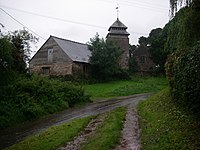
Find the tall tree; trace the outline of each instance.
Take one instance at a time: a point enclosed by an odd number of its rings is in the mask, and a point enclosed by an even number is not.
[[[174,16],[174,13],[178,10],[176,9],[180,6],[188,6],[192,5],[192,6],[195,10],[199,10],[200,6],[200,1],[198,0],[170,0],[170,6],[171,16]]]
[[[90,39],[89,46],[90,51],[91,49],[92,55],[90,61],[92,69],[92,74],[95,78],[105,80],[114,77],[114,75],[119,73],[120,69],[119,60],[122,53],[121,49],[115,44],[112,41],[108,40],[100,39],[98,33],[94,38]]]
[[[38,41],[39,40],[27,31],[25,30],[20,30],[16,31],[7,33],[2,33],[2,31],[0,31],[0,84],[5,84],[11,81],[15,78],[15,74],[20,73],[25,73],[27,68],[26,66],[29,59],[30,54],[31,50],[30,44]]]
[[[27,62],[28,62],[30,58],[31,48],[31,43],[35,44],[38,40],[38,38],[37,38],[27,31],[28,30],[22,29],[24,30],[17,30],[13,32],[10,32],[4,36],[10,41],[10,42],[12,45],[13,46],[12,51],[14,62],[13,67],[19,72],[25,72],[26,70]]]
[[[189,6],[193,0],[170,0],[170,10],[171,8],[170,12],[171,10],[171,15],[174,16],[174,14],[177,10],[178,6],[184,6],[182,5],[187,6]]]
[[[151,58],[153,61],[158,67],[157,66],[157,71],[164,74],[165,72],[165,64],[167,57],[168,52],[165,51],[164,48],[166,42],[167,36],[166,31],[160,28],[156,28],[156,29],[151,30],[148,37],[143,37],[143,36],[139,38],[139,43],[143,45],[148,47],[150,52]]]

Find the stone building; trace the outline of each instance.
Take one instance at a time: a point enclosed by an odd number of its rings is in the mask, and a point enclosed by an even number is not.
[[[89,59],[91,55],[91,51],[88,49],[88,45],[68,40],[59,38],[54,36],[50,36],[49,38],[42,46],[32,58],[29,63],[30,71],[35,73],[48,75],[53,76],[61,76],[79,74],[83,73],[88,75],[89,71]]]
[[[133,54],[134,54],[134,56],[139,68],[138,72],[143,73],[148,73],[153,71],[154,70],[156,65],[155,64],[152,60],[150,55],[148,47],[142,44],[138,46],[135,50]]]
[[[118,17],[117,20],[110,26],[108,30],[109,32],[106,37],[109,40],[111,40],[117,44],[123,51],[123,53],[121,57],[120,64],[122,68],[127,69],[129,68],[129,50],[130,52],[129,40],[128,36],[130,35],[126,30],[127,28],[119,19]]]
[[[91,55],[91,51],[88,49],[88,45],[60,38],[54,36],[50,36],[46,42],[42,46],[32,58],[29,63],[30,72],[34,72],[38,74],[43,74],[53,76],[58,76],[75,75],[86,74],[86,75],[90,73],[90,68],[89,59]],[[123,52],[119,63],[121,67],[125,69],[129,69],[130,50],[129,39],[129,33],[126,31],[127,27],[118,19],[109,27],[107,37],[106,35],[107,40],[111,40],[117,44],[121,48]],[[139,47],[135,50],[134,55],[141,71],[148,71],[153,70],[154,64],[151,59],[147,49],[143,47]]]

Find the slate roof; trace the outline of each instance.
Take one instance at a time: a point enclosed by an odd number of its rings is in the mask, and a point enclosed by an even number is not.
[[[89,59],[91,55],[91,51],[88,49],[88,45],[87,44],[79,43],[77,42],[64,39],[53,36],[51,36],[59,46],[72,60],[72,61],[79,62],[89,63]]]
[[[117,18],[117,20],[110,26],[108,30],[109,32],[107,36],[108,37],[110,35],[114,35],[112,34],[119,35],[131,35],[126,31],[127,27]]]
[[[109,32],[111,28],[122,28],[127,29],[127,28],[117,17],[117,20],[112,24],[108,30]]]

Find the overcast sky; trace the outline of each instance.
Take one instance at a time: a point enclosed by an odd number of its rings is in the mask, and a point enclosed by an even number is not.
[[[37,43],[38,48],[36,49],[37,51],[40,47],[51,34],[58,37],[83,43],[87,42],[98,32],[101,37],[106,37],[108,31],[109,26],[116,21],[117,17],[117,13],[116,8],[119,3],[119,19],[128,27],[128,31],[130,34],[130,44],[137,44],[139,36],[148,36],[149,32],[153,29],[159,27],[163,28],[165,24],[169,21],[169,0],[99,0],[0,0],[0,23],[4,25],[6,30],[12,31],[24,28],[21,24],[28,28],[36,34],[40,36],[40,40],[38,44]]]

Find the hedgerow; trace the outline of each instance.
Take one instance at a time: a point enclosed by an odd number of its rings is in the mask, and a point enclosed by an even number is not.
[[[198,42],[195,46],[190,49],[186,50],[178,51],[174,53],[169,57],[167,65],[166,64],[167,70],[167,74],[169,81],[172,95],[176,103],[177,103],[185,108],[194,114],[198,116],[200,112],[200,99],[199,101],[200,93],[200,42]]]
[[[58,80],[52,79],[47,78],[49,77],[44,77],[33,75],[29,77],[24,77],[13,83],[5,86],[0,86],[0,126],[1,128],[25,121],[35,119],[41,116],[59,111],[66,109],[73,106],[78,103],[89,101],[89,97],[84,94],[84,90],[81,86],[75,85],[69,82],[62,82]]]

